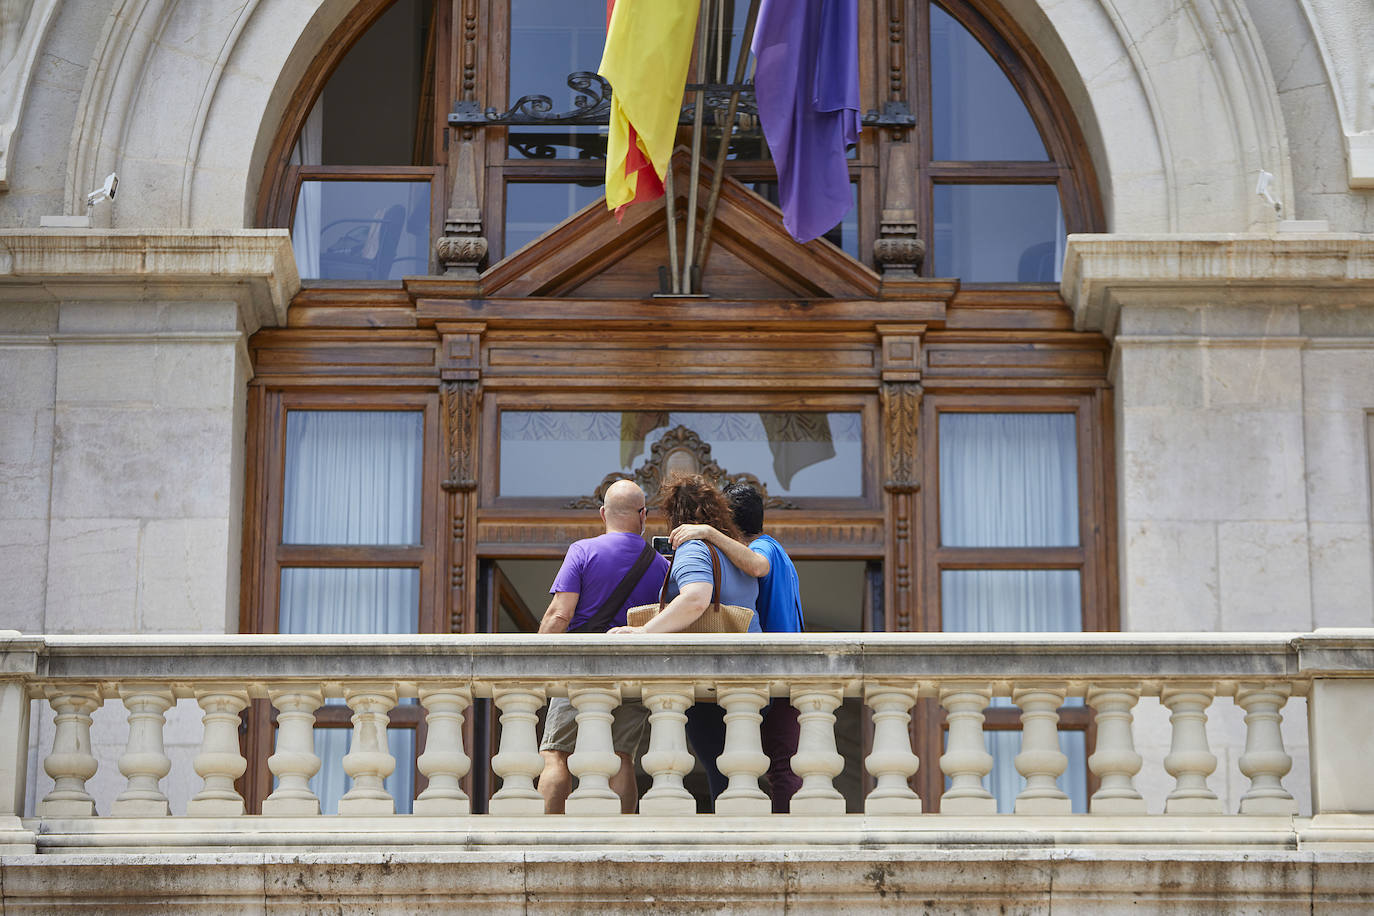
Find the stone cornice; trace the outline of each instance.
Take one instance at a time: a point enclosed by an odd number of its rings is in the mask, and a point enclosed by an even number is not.
[[[249,335],[261,327],[284,324],[288,304],[300,286],[289,236],[285,229],[213,231],[176,229],[147,232],[120,230],[44,230],[0,230],[0,300],[53,301],[160,299],[233,301],[238,305],[242,330]]]
[[[1178,305],[1214,303],[1271,305],[1280,300],[1307,302],[1332,300],[1374,306],[1374,235],[1321,233],[1268,235],[1248,234],[1070,235],[1068,241],[1060,293],[1074,312],[1076,327],[1115,336],[1122,304]]]

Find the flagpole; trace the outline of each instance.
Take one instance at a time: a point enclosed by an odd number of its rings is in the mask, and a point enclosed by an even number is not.
[[[689,251],[689,256],[699,272],[703,272],[709,248],[715,214],[722,185],[731,136],[734,128],[741,86],[747,72],[748,61],[760,6],[760,0],[751,0],[738,57],[726,116],[722,126],[722,135],[715,162],[711,188],[704,216],[699,250],[695,253]]]
[[[691,275],[691,269],[694,263],[693,254],[701,151],[701,138],[705,91],[698,88],[695,93],[695,105],[689,179],[689,194],[686,218],[685,245],[685,255],[682,273],[682,291],[688,294],[694,293]],[[702,0],[699,12],[697,44],[698,51],[696,72],[697,86],[702,86],[705,73],[707,30],[710,0]]]
[[[671,293],[676,295],[682,292],[680,285],[680,276],[678,270],[678,256],[673,168],[670,156],[668,167],[664,178],[666,227],[669,258],[669,271],[671,278]]]

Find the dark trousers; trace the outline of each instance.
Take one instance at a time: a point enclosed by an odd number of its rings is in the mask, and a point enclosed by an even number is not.
[[[765,710],[761,730],[762,746],[770,761],[767,773],[771,791],[773,813],[788,813],[790,800],[802,783],[791,769],[790,759],[796,753],[799,736],[799,721],[797,711],[786,698],[774,698]],[[688,709],[686,728],[688,740],[695,755],[705,770],[713,802],[728,785],[728,780],[717,767],[716,760],[724,751],[725,727],[723,708],[713,703],[698,703]]]

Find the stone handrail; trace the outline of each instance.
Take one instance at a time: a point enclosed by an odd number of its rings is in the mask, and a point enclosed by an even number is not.
[[[1100,781],[1086,816],[1062,819],[1093,836],[1110,826],[1101,816],[1145,817],[1145,802],[1133,782],[1143,763],[1133,744],[1132,711],[1141,697],[1158,698],[1171,716],[1170,750],[1163,765],[1174,781],[1158,825],[1175,816],[1235,814],[1233,825],[1297,817],[1300,806],[1282,783],[1292,764],[1278,726],[1288,698],[1306,697],[1310,738],[1312,802],[1307,838],[1335,829],[1344,841],[1374,842],[1374,789],[1367,777],[1374,727],[1374,630],[1323,630],[1308,634],[852,634],[632,637],[430,636],[29,636],[0,632],[0,745],[14,748],[0,759],[0,853],[102,846],[287,844],[275,831],[289,821],[294,844],[323,845],[342,835],[325,822],[347,823],[349,842],[371,830],[379,842],[473,842],[473,836],[526,836],[613,816],[618,824],[676,824],[675,829],[741,830],[771,808],[757,781],[768,765],[760,743],[760,711],[771,697],[789,697],[801,714],[801,740],[792,766],[804,783],[772,835],[776,842],[798,830],[867,830],[901,838],[996,812],[994,799],[981,783],[993,763],[983,744],[984,710],[995,697],[1008,697],[1020,710],[1023,746],[1014,763],[1026,782],[1015,803],[1016,815],[1068,816],[1070,800],[1055,782],[1067,763],[1057,741],[1059,710],[1067,698],[1081,698],[1096,714],[1096,742],[1087,764]],[[697,811],[681,781],[692,765],[681,714],[693,701],[713,699],[726,709],[726,746],[717,763],[730,782],[712,817],[658,822]],[[535,724],[546,699],[562,695],[577,708],[579,732],[569,766],[578,781],[563,817],[545,817],[535,783],[541,767]],[[324,818],[307,781],[321,766],[311,741],[316,709],[328,698],[344,698],[353,713],[353,740],[343,765],[351,780],[335,818]],[[428,736],[416,765],[429,778],[410,815],[398,815],[382,783],[396,765],[386,744],[387,712],[403,698],[416,698],[425,710]],[[642,702],[650,711],[650,747],[640,763],[652,780],[635,816],[622,816],[609,780],[619,765],[611,745],[609,711],[621,702]],[[181,817],[172,817],[159,783],[172,766],[163,746],[164,713],[180,699],[194,699],[203,711],[203,739],[193,767],[204,783]],[[239,713],[254,698],[269,699],[279,714],[275,749],[267,764],[278,780],[259,817],[249,817],[233,783],[247,766],[238,744]],[[832,780],[840,772],[833,713],[845,697],[861,698],[872,714],[873,734],[864,763],[874,782],[861,815],[849,816]],[[461,782],[473,764],[460,725],[474,698],[490,698],[500,711],[502,732],[491,766],[501,781],[485,815],[472,816]],[[1218,765],[1205,729],[1209,705],[1223,695],[1245,710],[1245,749],[1237,762],[1250,787],[1232,813],[1206,783]],[[116,698],[128,711],[127,747],[117,764],[126,784],[102,818],[86,783],[98,772],[90,737],[92,712]],[[40,762],[55,784],[23,819],[31,700],[45,700],[55,715],[54,749]],[[909,738],[910,709],[921,698],[937,699],[948,715],[948,745],[938,761],[918,761]],[[949,780],[933,823],[908,781],[919,767],[935,764]]]

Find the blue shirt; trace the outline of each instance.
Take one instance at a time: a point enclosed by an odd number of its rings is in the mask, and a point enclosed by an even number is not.
[[[698,582],[713,583],[710,555],[705,541],[693,540],[685,543],[676,550],[671,572],[672,580],[669,590],[670,599],[677,595],[685,585]],[[758,595],[758,581],[737,568],[721,552],[715,551],[720,567],[721,580],[719,600],[723,604],[755,608]],[[748,632],[762,632],[756,612],[750,623]]]
[[[759,590],[756,608],[763,632],[804,632],[804,627],[799,588],[799,580],[795,567],[783,548],[777,541],[766,535],[761,535],[749,545],[751,549],[765,556],[770,564],[770,573],[759,581]]]

